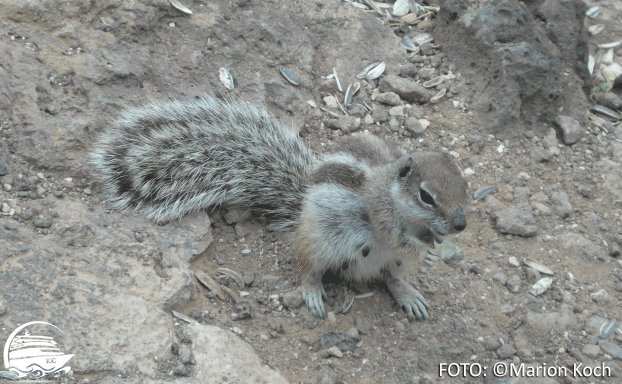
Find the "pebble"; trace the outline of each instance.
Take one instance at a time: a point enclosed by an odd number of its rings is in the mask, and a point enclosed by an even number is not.
[[[395,321],[393,325],[395,332],[400,333],[405,331],[405,326],[402,322],[398,321]]]
[[[280,278],[279,276],[270,275],[266,275],[261,277],[261,282],[270,285],[276,285],[278,282]]]
[[[185,365],[181,362],[177,362],[173,370],[174,374],[178,376],[187,376],[189,372]],[[175,23],[170,23],[173,24]]]
[[[3,185],[3,189],[8,192],[9,191],[11,191],[12,187],[10,184],[6,183]]]
[[[495,351],[502,347],[502,344],[498,339],[494,338],[486,338],[484,342],[484,347],[489,351]]]
[[[43,216],[45,217],[40,217],[35,219],[34,222],[34,226],[37,228],[49,228],[52,226],[53,222],[52,217],[48,216]]]
[[[516,257],[512,256],[508,258],[508,263],[513,266],[516,267],[520,267],[521,264],[520,263],[517,259]]]
[[[555,120],[555,121],[560,127],[562,131],[562,139],[566,145],[570,145],[575,143],[579,141],[585,132],[580,123],[576,119],[566,116],[562,115],[558,115]]]
[[[520,276],[516,275],[512,275],[507,281],[507,286],[510,291],[510,292],[515,293],[519,292],[521,285],[521,280]]]
[[[602,350],[606,353],[610,355],[615,359],[622,360],[622,348],[615,344],[611,342],[604,340],[599,340],[599,345]]]
[[[601,351],[601,349],[598,345],[586,344],[581,351],[583,355],[594,359],[598,357]]]
[[[555,212],[559,217],[564,218],[568,217],[572,213],[573,209],[572,205],[568,202],[568,196],[566,192],[561,191],[559,192],[554,192],[551,196],[551,201],[554,206]]]
[[[516,354],[516,349],[510,345],[509,344],[505,344],[495,351],[497,355],[501,360],[510,358]]]
[[[505,286],[507,282],[507,277],[505,273],[501,272],[497,272],[491,276],[492,279],[500,284],[500,285]]]
[[[2,203],[1,209],[2,211],[2,213],[9,213],[10,209],[10,206],[6,203]]]
[[[293,290],[284,294],[282,299],[283,303],[284,306],[291,309],[296,309],[302,306],[304,302],[301,292],[297,290]]]
[[[358,341],[360,340],[360,336],[359,332],[356,327],[351,327],[346,333],[346,335],[356,341]]]
[[[531,206],[526,204],[519,204],[499,211],[493,212],[492,216],[496,221],[497,228],[502,233],[524,236],[525,237],[535,236],[538,232],[538,227]]]
[[[401,101],[399,95],[393,92],[384,92],[386,93],[381,93],[377,95],[376,94],[375,100],[381,103],[393,106],[399,106]]]
[[[327,96],[323,98],[323,100],[327,107],[337,109],[338,107],[338,103],[337,99],[333,96]]]
[[[335,346],[331,347],[327,351],[330,356],[339,357],[343,357],[343,354],[339,348]]]
[[[410,132],[413,136],[418,137],[422,135],[425,131],[425,129],[418,119],[414,117],[409,117],[405,119],[404,125],[405,129]]]
[[[603,289],[600,290],[594,293],[590,294],[591,299],[601,305],[606,304],[609,300],[608,293]]]

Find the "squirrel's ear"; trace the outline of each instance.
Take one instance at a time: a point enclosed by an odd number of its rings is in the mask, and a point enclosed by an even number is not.
[[[399,175],[400,178],[406,177],[409,173],[412,168],[413,162],[413,161],[412,157],[409,157],[405,164],[400,168]]]

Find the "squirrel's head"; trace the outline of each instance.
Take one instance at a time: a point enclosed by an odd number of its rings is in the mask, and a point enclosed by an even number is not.
[[[440,244],[442,236],[456,233],[465,229],[467,224],[465,213],[468,184],[465,179],[463,172],[449,154],[440,152],[418,152],[404,157],[396,161],[394,170],[397,174],[392,194],[399,215],[404,226],[405,235],[415,238],[428,245],[434,245],[434,240]]]

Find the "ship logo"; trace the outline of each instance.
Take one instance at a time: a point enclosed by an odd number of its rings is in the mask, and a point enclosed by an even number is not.
[[[11,333],[5,344],[4,351],[4,365],[7,371],[0,372],[0,378],[18,379],[23,378],[35,379],[47,376],[58,376],[68,373],[72,368],[64,365],[75,355],[63,353],[59,348],[56,341],[51,336],[34,335],[30,333],[27,327],[34,325],[43,325],[53,328],[62,334],[62,331],[55,326],[46,322],[36,321],[24,324],[20,326]]]

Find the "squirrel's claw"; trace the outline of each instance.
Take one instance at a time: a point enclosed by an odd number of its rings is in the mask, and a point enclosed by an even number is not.
[[[315,274],[311,274],[306,276],[302,284],[302,296],[312,314],[321,319],[326,319],[326,314],[322,299],[328,298],[321,281],[321,274],[318,278]]]
[[[403,307],[406,312],[407,316],[410,321],[423,320],[430,318],[426,309],[430,309],[429,305],[423,296],[409,284],[402,280],[390,276],[386,281],[388,287],[397,302],[399,306]]]

